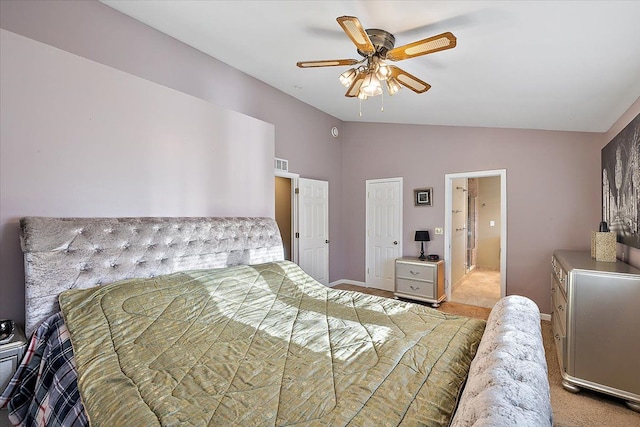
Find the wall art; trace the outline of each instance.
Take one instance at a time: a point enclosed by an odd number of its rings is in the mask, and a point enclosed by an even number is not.
[[[414,206],[432,206],[433,190],[431,186],[427,188],[414,189]]]
[[[602,220],[607,222],[610,230],[616,232],[617,242],[640,249],[640,233],[638,212],[640,208],[640,113],[617,135],[602,149],[601,156],[602,182]]]

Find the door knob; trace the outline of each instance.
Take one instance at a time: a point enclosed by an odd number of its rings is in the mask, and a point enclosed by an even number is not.
[[[393,244],[396,245],[398,244],[398,241],[394,241]]]

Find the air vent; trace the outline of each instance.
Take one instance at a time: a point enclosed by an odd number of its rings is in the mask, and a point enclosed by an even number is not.
[[[288,160],[278,158],[274,158],[274,166],[276,170],[278,170],[288,172]]]

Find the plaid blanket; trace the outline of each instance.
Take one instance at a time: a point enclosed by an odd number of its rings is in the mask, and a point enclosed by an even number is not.
[[[85,411],[80,399],[77,383],[77,373],[70,338],[61,313],[56,313],[41,324],[33,335],[26,353],[17,371],[0,397],[0,408],[8,404],[9,419],[14,425],[27,426],[59,426],[72,427],[89,425]]]

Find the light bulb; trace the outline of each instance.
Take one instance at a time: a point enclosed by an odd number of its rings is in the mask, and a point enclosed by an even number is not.
[[[339,79],[341,83],[342,84],[346,87],[350,87],[353,82],[355,78],[357,73],[355,68],[353,68],[346,71],[339,76]]]
[[[392,96],[396,93],[402,88],[396,78],[389,78],[386,82],[389,95]]]
[[[376,96],[382,94],[382,88],[379,80],[373,72],[369,72],[365,78],[359,91],[367,96]]]
[[[390,75],[390,71],[386,64],[383,62],[379,62],[378,67],[376,73],[376,75],[379,80],[384,81],[388,79]]]

